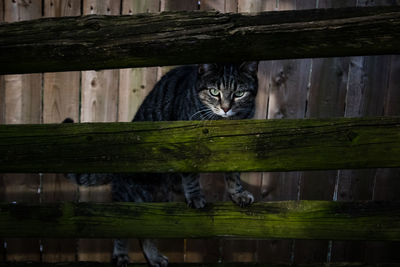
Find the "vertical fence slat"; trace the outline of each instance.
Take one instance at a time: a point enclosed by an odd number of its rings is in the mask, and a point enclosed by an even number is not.
[[[244,13],[251,13],[265,11],[272,11],[276,9],[277,7],[277,2],[274,0],[270,1],[266,0],[256,0],[252,1],[244,0],[238,0],[238,4],[239,12]]]
[[[118,121],[123,122],[128,122],[132,120],[137,111],[144,99],[151,90],[157,81],[157,71],[158,67],[154,67],[150,68],[120,69],[119,84],[118,116]],[[122,0],[122,15],[130,15],[140,13],[155,13],[160,11],[160,0]],[[129,253],[129,257],[132,262],[146,262],[141,249],[141,248],[137,239],[133,239],[129,241],[130,248]]]
[[[80,72],[60,72],[56,73],[44,73],[43,84],[43,123],[59,123],[67,117],[71,118],[75,121],[79,121],[79,102],[80,80]],[[41,198],[43,202],[76,201],[78,197],[78,190],[77,185],[71,183],[61,174],[54,174],[44,173],[42,179],[42,193]],[[76,257],[76,249],[77,241],[74,239],[42,239],[43,249],[43,262],[60,262],[75,261]],[[81,0],[44,0],[44,17],[78,16],[81,15]]]
[[[160,10],[161,12],[166,11],[184,11],[197,10],[198,8],[198,1],[196,0],[160,0]],[[177,65],[173,65],[172,61],[170,66],[168,66],[158,67],[157,72],[157,80],[160,80],[162,76],[172,69],[177,67]]]
[[[344,114],[345,101],[348,77],[349,59],[347,58],[327,58],[322,59],[313,59],[313,66],[309,96],[307,113],[307,117],[342,117]]]
[[[44,73],[43,106],[43,123],[59,123],[67,117],[71,118],[75,121],[79,121],[79,100],[80,78],[80,72],[60,72],[56,73]],[[74,201],[77,197],[77,187],[65,179],[63,175],[43,174],[42,199],[44,202],[65,201]],[[81,12],[80,0],[46,0],[44,3],[44,17],[75,16],[79,16]]]
[[[347,82],[347,78],[349,62],[347,58],[329,58],[327,59],[313,59],[311,82],[309,94],[308,105],[306,117],[311,118],[323,118],[335,116],[340,117],[344,115],[344,105],[346,94]],[[331,200],[333,196],[337,171],[318,171],[316,172],[304,172],[302,181],[301,196],[302,199],[327,200]],[[320,177],[326,178],[321,181]]]
[[[160,4],[162,5],[160,7],[161,11],[176,11],[193,10],[197,10],[198,8],[198,1],[196,0],[161,0]]]
[[[158,67],[144,68],[126,69],[120,70],[119,102],[118,121],[123,122],[127,122],[131,121],[139,108],[142,102],[153,87],[157,80],[157,71]]]
[[[117,121],[118,112],[119,70],[104,70],[102,71],[86,71],[82,72],[81,91],[81,113],[80,118],[81,122],[110,122]],[[104,261],[108,262],[111,260],[112,244],[112,240],[98,240],[80,239],[78,242],[78,260],[83,261]],[[98,0],[84,0],[82,9],[84,15],[90,14],[119,15],[121,10],[120,1],[116,1],[108,0],[104,1]],[[104,202],[111,201],[111,185],[104,185],[93,187],[79,187],[79,201],[87,201]]]
[[[374,191],[373,200],[381,200],[398,201],[400,200],[400,196],[399,192],[400,188],[400,169],[396,168],[397,169],[378,169],[376,175],[376,181]],[[384,116],[399,116],[400,114],[400,56],[396,55],[391,56],[391,65],[389,81],[388,90],[385,100],[384,107]]]
[[[324,59],[312,59],[312,72],[311,76],[306,117],[310,118],[321,117],[344,116],[344,105],[346,97],[347,81],[347,77],[349,62],[347,58],[328,58]],[[313,172],[303,172],[300,190],[300,199],[325,200],[331,200],[334,194],[337,171],[315,171]],[[296,263],[322,262],[326,261],[331,249],[327,241],[300,241],[296,241],[295,258]],[[345,0],[340,1],[324,0],[317,1],[317,8],[331,8],[355,6],[356,0],[349,1]],[[323,176],[323,181],[317,178]]]
[[[372,57],[362,57],[352,58],[351,68],[349,80],[349,91],[354,90],[358,91],[348,93],[346,107],[353,107],[353,110],[346,111],[346,116],[353,117],[377,115],[383,115],[383,98],[388,86],[387,81],[387,77],[389,69],[387,56],[379,57],[374,56]],[[375,183],[376,169],[368,169],[366,170],[344,170],[340,171],[338,189],[338,200],[359,200],[372,199]],[[341,252],[346,256],[351,252],[354,259],[369,262],[374,262],[373,258],[378,254],[376,246],[380,244],[376,242],[364,242],[354,243],[347,241],[343,242],[333,242],[333,260],[337,260]],[[359,255],[355,257],[355,251],[359,251]],[[343,253],[340,249],[345,250]],[[374,249],[367,249],[370,247]]]
[[[399,76],[400,70],[400,56],[398,55],[394,55],[392,56],[391,57],[391,68],[390,73],[389,86],[387,95],[385,99],[384,111],[384,115],[391,116],[398,116],[400,113],[400,74]]]
[[[388,80],[390,69],[390,56],[380,56],[378,57],[352,57],[350,64],[348,90],[346,100],[346,105],[345,116],[351,117],[383,115],[384,103],[384,98],[388,89]],[[337,200],[369,200],[373,198],[376,185],[381,181],[378,180],[379,172],[375,169],[365,170],[339,170],[337,180]],[[378,254],[383,261],[387,262],[390,258],[386,252],[393,248],[391,245],[383,244],[379,242],[364,242],[334,241],[332,248],[332,261],[349,260],[360,261],[375,262]],[[394,4],[394,1],[381,0],[371,1],[357,0],[357,6],[388,5]],[[383,171],[386,180],[391,180],[389,173]]]
[[[310,60],[284,60],[272,61],[269,71],[269,76],[268,109],[267,115],[269,119],[290,118],[303,118],[305,109],[307,89],[310,66]],[[272,201],[297,199],[298,191],[297,193],[299,179],[301,178],[299,172],[290,172],[288,173],[264,173],[263,175],[261,191],[264,197],[263,200]],[[294,243],[288,240],[278,240],[276,241],[260,241],[263,251],[259,253],[259,260],[269,262],[291,262]],[[288,0],[281,0],[276,2],[276,7],[269,6],[276,10],[283,10],[304,9],[304,1],[299,2]]]
[[[203,10],[214,10],[225,13],[236,13],[238,10],[238,0],[221,0],[217,1],[209,0],[202,0],[201,2],[200,9]]]
[[[355,57],[351,59],[350,65],[348,91],[346,102],[346,117],[359,117],[373,115],[378,110],[383,110],[383,101],[380,94],[384,94],[383,92],[387,86],[382,82],[374,82],[369,78],[377,79],[381,79],[386,71],[384,66],[377,61],[379,57]],[[375,181],[376,169],[368,169],[364,170],[340,170],[338,174],[337,187],[337,200],[341,201],[350,200],[368,200],[372,199],[374,185]],[[367,255],[365,242],[334,241],[332,249],[332,261],[348,258],[350,254],[353,260],[364,261]],[[377,62],[379,66],[373,67]]]
[[[377,112],[383,112],[384,115],[400,115],[399,108],[399,96],[400,86],[398,82],[399,81],[400,65],[400,58],[397,56],[386,56],[378,58],[384,69],[382,74],[382,78],[377,81],[374,86],[379,87],[378,85],[385,86],[386,78],[388,79],[387,92],[380,92],[383,99],[383,111],[378,110],[382,107],[378,107]],[[399,200],[400,185],[399,181],[400,173],[400,169],[377,169],[374,176],[372,200]],[[400,262],[400,255],[397,250],[400,246],[400,242],[366,242],[365,261],[368,262]],[[374,2],[377,5],[400,5],[400,1],[382,0],[378,0]],[[372,70],[371,75],[375,72]],[[378,69],[380,64],[378,62]],[[381,101],[382,97],[378,99]]]
[[[10,75],[4,76],[4,89],[3,122],[8,124],[29,123],[41,123],[41,106],[42,74],[28,74],[26,75]],[[11,202],[11,201],[24,202],[39,202],[39,197],[38,190],[40,183],[39,174],[3,174],[2,178],[5,190],[2,201]],[[42,4],[40,0],[26,1],[20,1],[4,0],[4,21],[9,22],[40,18],[42,14]],[[39,239],[6,239],[7,245],[7,252],[6,259],[19,261],[24,260],[40,261]]]
[[[118,121],[123,121],[128,122],[132,120],[137,111],[144,99],[151,90],[157,81],[157,67],[153,67],[151,68],[144,68],[124,69],[120,70],[119,96],[118,115]],[[154,13],[160,11],[160,4],[159,0],[153,0],[149,1],[142,0],[138,1],[128,0],[123,0],[122,5],[122,14],[126,15],[131,14],[151,12]]]
[[[305,114],[308,84],[311,61],[310,59],[304,59],[300,60],[278,60],[272,62],[270,86],[268,110],[268,119],[295,118],[304,118]],[[293,200],[297,199],[297,190],[299,175],[298,171],[291,173],[266,173],[264,177],[262,190],[265,196],[264,200]],[[303,1],[298,2],[288,1],[279,1],[279,10],[303,9]],[[308,4],[313,1],[307,1]]]
[[[367,57],[352,57],[350,64],[348,88],[346,100],[346,104],[345,117],[359,117],[366,116],[383,115],[384,103],[384,99],[388,86],[388,81],[390,66],[390,56],[371,56]],[[372,170],[346,170],[340,171],[338,189],[338,200],[365,200],[372,199],[372,191],[373,191],[376,169]],[[384,3],[379,1],[369,2],[358,1],[358,6],[373,5],[379,5]]]

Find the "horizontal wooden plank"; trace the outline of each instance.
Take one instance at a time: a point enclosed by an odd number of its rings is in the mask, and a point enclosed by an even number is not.
[[[188,208],[185,203],[90,203],[16,204],[0,203],[0,236],[5,237],[75,238],[203,238],[228,237],[255,238],[270,239],[317,239],[340,240],[369,240],[400,241],[400,202],[366,202],[288,201],[280,202],[256,203],[246,208],[241,208],[230,202],[210,203],[202,210]]]
[[[400,117],[378,117],[374,118],[306,119],[302,120],[244,120],[154,122],[118,123],[49,124],[41,125],[0,125],[0,172],[61,172],[90,173],[169,172],[208,172],[231,171],[282,171],[385,167],[400,167]]]
[[[0,25],[0,73],[4,74],[133,67],[236,61],[315,57],[348,56],[378,54],[400,54],[400,7],[370,7],[365,8],[328,9],[270,12],[255,14],[226,14],[202,11],[192,12],[168,12],[157,14],[142,14],[130,16],[98,16],[47,18],[31,21]]]
[[[168,266],[173,267],[237,267],[235,266],[242,267],[319,267],[323,266],[336,267],[397,267],[399,263],[373,264],[359,263],[355,262],[351,262],[329,263],[329,266],[325,263],[320,263],[298,264],[295,265],[289,264],[257,263],[240,263],[236,262],[234,263],[169,263]],[[110,263],[92,262],[68,262],[60,263],[26,262],[0,262],[0,267],[112,267],[116,266]],[[149,266],[145,263],[132,263],[127,265],[130,267],[142,267]]]

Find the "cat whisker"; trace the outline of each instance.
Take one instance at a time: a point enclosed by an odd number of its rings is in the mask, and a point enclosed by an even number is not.
[[[218,117],[215,113],[211,111],[212,112],[208,112],[206,117],[205,119],[211,123],[211,121],[218,118]]]
[[[218,117],[217,116],[214,112],[210,110],[211,111],[206,114],[207,115],[205,119],[205,120],[209,120],[207,121],[211,120],[215,120],[213,119]]]
[[[204,110],[204,112],[200,114],[201,118],[199,119],[203,120],[207,120],[206,119],[208,116],[212,111],[208,109],[206,110]]]
[[[190,116],[189,120],[191,120],[195,119],[195,118],[200,116],[202,114],[199,114],[203,111],[201,110],[194,113],[194,114]]]
[[[194,118],[199,117],[201,120],[202,114],[200,113],[209,111],[209,108],[205,108],[203,109],[202,109],[196,112],[190,116],[189,120],[196,119]]]
[[[211,111],[209,111],[204,114],[206,116],[202,119],[206,120],[210,120],[208,119],[212,117],[214,113],[210,110]]]
[[[210,108],[206,108],[194,113],[191,117],[191,118],[196,115],[198,116],[199,122],[197,126],[200,127],[208,124],[206,122],[210,116],[214,115],[213,114],[212,110],[208,109]]]

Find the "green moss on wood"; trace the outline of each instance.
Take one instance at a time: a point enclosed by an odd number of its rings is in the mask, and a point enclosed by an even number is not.
[[[193,172],[246,171],[282,171],[386,167],[400,167],[400,117],[379,117],[377,118],[349,118],[310,120],[270,120],[161,122],[117,123],[54,124],[42,125],[0,125],[0,172],[105,172]]]
[[[205,209],[199,210],[187,208],[185,203],[68,203],[46,204],[0,204],[0,236],[6,237],[101,238],[142,238],[146,237],[155,238],[203,238],[228,237],[284,239],[370,240],[400,241],[400,203],[394,202],[358,202],[354,203],[319,201],[257,203],[247,208],[241,208],[231,203],[209,203]]]

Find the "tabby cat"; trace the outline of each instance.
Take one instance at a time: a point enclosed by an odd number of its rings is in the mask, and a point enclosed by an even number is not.
[[[193,120],[245,119],[253,117],[255,106],[255,99],[258,87],[257,74],[258,62],[247,62],[239,64],[201,64],[197,66],[185,66],[174,69],[168,73],[156,84],[139,109],[133,121],[160,121]],[[108,183],[112,183],[112,195],[113,201],[136,202],[171,201],[173,192],[183,192],[189,206],[198,209],[202,208],[207,204],[200,187],[198,174],[192,173],[181,173],[179,174],[66,174],[69,179],[80,185],[98,185]],[[233,202],[241,206],[245,206],[253,203],[254,197],[242,187],[239,173],[226,173],[225,178],[228,192]],[[141,243],[144,254],[149,266],[168,266],[168,260],[165,256],[159,253],[154,243],[149,239],[143,239]],[[128,262],[128,249],[126,240],[114,240],[113,260],[117,266],[126,266]],[[70,119],[63,122],[72,122]]]

